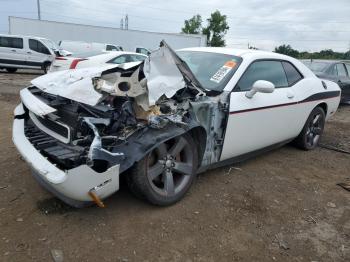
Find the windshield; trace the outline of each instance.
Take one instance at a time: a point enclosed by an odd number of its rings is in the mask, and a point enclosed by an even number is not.
[[[61,49],[56,43],[51,40],[47,39],[39,39],[46,44],[50,49],[55,50],[59,50]]]
[[[329,63],[325,62],[307,61],[303,61],[304,64],[310,69],[314,72],[322,72],[326,71],[327,67],[328,67]]]
[[[180,51],[176,52],[181,59],[186,62],[186,63],[196,78],[205,89],[218,91],[222,91],[237,69],[242,59],[236,56],[218,53],[207,52],[197,51]]]

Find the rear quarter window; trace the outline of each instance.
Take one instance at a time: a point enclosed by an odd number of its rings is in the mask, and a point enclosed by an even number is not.
[[[303,77],[300,72],[296,69],[296,67],[289,62],[283,61],[282,64],[286,74],[288,82],[288,85],[291,86],[293,85],[302,79]]]

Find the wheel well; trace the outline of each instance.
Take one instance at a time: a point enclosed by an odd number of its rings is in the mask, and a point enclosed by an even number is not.
[[[326,115],[327,115],[327,111],[328,107],[326,103],[324,102],[317,105],[322,108],[324,110],[325,114]]]
[[[203,156],[205,151],[206,145],[206,140],[207,136],[206,132],[204,128],[200,126],[196,126],[198,127],[195,127],[188,132],[191,137],[192,137],[194,141],[197,146],[198,154],[198,164],[200,165],[202,161]]]
[[[44,63],[43,61],[42,68],[43,70],[46,65],[50,65],[52,63],[49,61],[45,61]]]

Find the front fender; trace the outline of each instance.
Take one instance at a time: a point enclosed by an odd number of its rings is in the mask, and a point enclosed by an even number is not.
[[[123,144],[114,148],[113,153],[121,152],[125,154],[125,159],[120,163],[115,162],[114,164],[120,164],[120,172],[123,172],[129,168],[133,166],[134,163],[139,161],[143,158],[150,152],[162,143],[168,140],[181,135],[200,125],[197,122],[193,122],[185,126],[181,126],[173,123],[169,123],[165,128],[158,129],[147,127],[144,128],[135,133],[127,139],[127,141]]]

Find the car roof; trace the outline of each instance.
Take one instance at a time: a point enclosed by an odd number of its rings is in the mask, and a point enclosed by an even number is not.
[[[52,40],[47,38],[35,36],[22,35],[18,35],[4,34],[0,34],[0,36],[7,37],[16,37],[21,38],[23,37],[35,39],[41,39]]]

